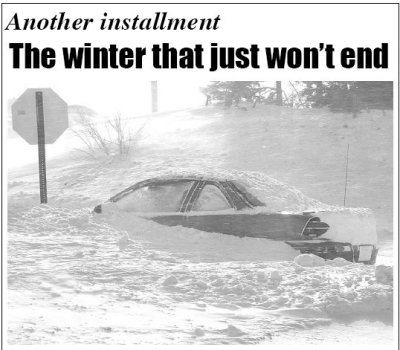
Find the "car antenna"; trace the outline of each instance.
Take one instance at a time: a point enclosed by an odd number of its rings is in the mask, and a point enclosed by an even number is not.
[[[346,207],[346,197],[347,191],[348,173],[348,167],[349,149],[349,145],[350,147],[349,143],[347,149],[346,162],[345,179],[344,195],[343,206]]]

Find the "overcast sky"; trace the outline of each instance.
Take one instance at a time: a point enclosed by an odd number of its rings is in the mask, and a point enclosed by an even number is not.
[[[24,83],[17,82],[10,82],[8,89],[4,92],[8,107],[8,113],[10,110],[9,105],[17,98],[28,88],[50,87],[63,99],[70,105],[83,105],[88,107],[95,111],[101,116],[112,116],[119,113],[124,117],[129,117],[151,113],[151,89],[150,80],[142,81],[138,80],[134,81],[130,79],[114,81],[108,81],[107,85],[97,81],[88,79],[67,84],[61,80],[53,80],[50,86],[44,81],[37,81],[37,78],[30,81],[25,79]],[[200,88],[205,86],[210,82],[206,81],[180,80],[158,80],[159,104],[159,111],[169,111],[190,108],[195,108],[204,105],[205,100],[205,96],[200,92]],[[283,89],[287,88],[286,84],[283,84]],[[268,85],[275,84],[272,81]]]

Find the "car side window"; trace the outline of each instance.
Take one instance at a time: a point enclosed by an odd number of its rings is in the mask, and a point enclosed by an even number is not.
[[[202,190],[199,196],[192,209],[192,211],[215,211],[228,209],[232,208],[225,196],[221,191],[221,190],[214,185],[207,184]]]
[[[128,194],[116,202],[116,204],[121,210],[131,212],[178,212],[183,198],[186,194],[192,185],[194,181],[182,181],[180,182],[173,182],[171,183],[150,185],[144,186]]]

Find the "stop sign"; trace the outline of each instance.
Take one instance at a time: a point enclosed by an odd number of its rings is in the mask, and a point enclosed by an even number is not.
[[[38,144],[36,105],[36,92],[42,92],[43,98],[44,132],[45,134],[45,143],[48,144],[54,143],[57,139],[68,127],[68,108],[67,103],[63,100],[50,88],[46,88],[42,89],[28,89],[12,104],[12,124],[15,131],[31,145]]]

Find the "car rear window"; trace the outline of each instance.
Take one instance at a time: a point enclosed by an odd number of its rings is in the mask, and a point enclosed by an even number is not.
[[[249,192],[247,190],[244,185],[243,185],[239,182],[235,180],[230,182],[235,186],[238,191],[251,205],[256,206],[265,206],[265,203],[262,202]]]

